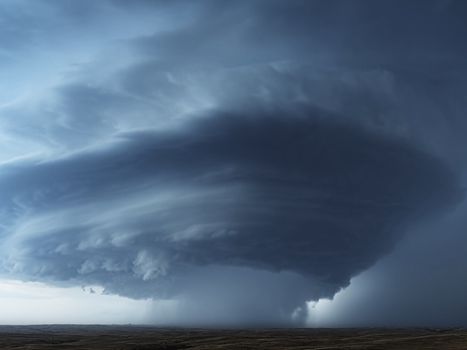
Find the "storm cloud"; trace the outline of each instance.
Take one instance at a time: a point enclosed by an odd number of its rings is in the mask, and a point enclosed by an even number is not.
[[[467,89],[465,4],[460,1],[275,1],[119,1],[42,1],[7,2],[0,8],[2,35],[2,76],[13,81],[11,88],[1,92],[0,139],[6,147],[0,152],[0,267],[3,275],[55,284],[103,286],[106,292],[130,297],[179,300],[183,311],[176,323],[281,324],[305,321],[306,301],[333,297],[356,276],[374,266],[430,218],[435,221],[464,201],[466,130],[464,93]]]
[[[311,110],[299,117],[287,114],[246,116],[214,112],[173,130],[124,134],[108,145],[45,162],[20,164],[2,177],[3,204],[8,210],[3,219],[13,221],[3,245],[9,249],[4,254],[5,267],[15,273],[32,277],[72,281],[82,284],[100,283],[112,292],[134,297],[172,297],[194,269],[212,266],[236,266],[276,272],[287,271],[313,279],[320,288],[310,289],[308,298],[330,297],[341,288],[347,286],[351,277],[369,267],[382,255],[390,250],[412,220],[454,203],[461,195],[453,177],[445,165],[402,140],[372,133],[336,121],[334,117],[317,110]]]

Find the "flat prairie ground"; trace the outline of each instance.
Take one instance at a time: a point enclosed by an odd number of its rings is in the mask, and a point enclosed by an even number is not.
[[[218,349],[356,349],[396,349],[400,350],[411,349],[467,349],[467,329],[266,329],[230,330],[163,328],[133,326],[0,326],[0,349],[32,350],[41,349],[135,350]]]

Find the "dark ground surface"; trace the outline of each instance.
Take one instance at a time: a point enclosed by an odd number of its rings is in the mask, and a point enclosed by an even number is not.
[[[307,329],[217,330],[193,329],[176,329],[129,326],[0,326],[0,349],[95,349],[130,350],[221,349],[402,349],[467,349],[467,330],[457,329]]]

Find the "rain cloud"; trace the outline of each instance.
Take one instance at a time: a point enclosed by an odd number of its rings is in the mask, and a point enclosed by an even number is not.
[[[0,8],[2,34],[0,75],[12,81],[11,89],[0,89],[0,140],[5,147],[0,152],[0,274],[53,284],[102,286],[107,293],[135,298],[174,299],[183,305],[179,323],[301,325],[306,319],[306,301],[332,297],[394,250],[421,223],[443,216],[464,200],[465,171],[466,93],[465,5],[460,1],[295,1],[132,1],[7,1]]]

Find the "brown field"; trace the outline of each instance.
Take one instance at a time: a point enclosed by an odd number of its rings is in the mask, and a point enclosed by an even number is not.
[[[128,350],[223,349],[399,349],[467,349],[467,329],[266,329],[244,330],[218,330],[163,328],[128,326],[60,326],[0,326],[0,349],[97,349]]]

